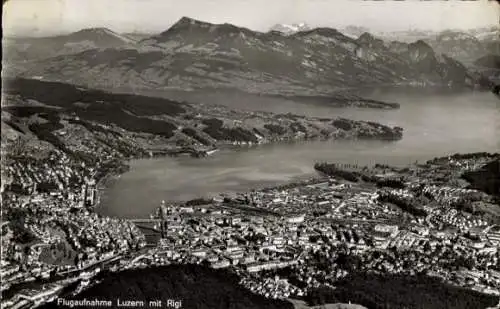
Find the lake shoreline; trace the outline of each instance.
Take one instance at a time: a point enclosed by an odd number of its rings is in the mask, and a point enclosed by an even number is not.
[[[130,169],[121,173],[114,171],[107,174],[105,178],[101,181],[97,191],[99,202],[95,204],[94,209],[97,213],[102,215],[120,218],[130,218],[130,215],[111,215],[103,208],[108,207],[102,197],[109,193],[114,182],[122,180],[122,176],[134,169],[133,162],[155,162],[164,163],[164,160],[175,162],[181,161],[184,162],[202,162],[206,159],[217,159],[217,157],[231,157],[243,152],[244,154],[253,150],[263,150],[270,149],[284,145],[289,145],[296,146],[300,144],[312,144],[321,143],[325,145],[329,144],[328,141],[303,141],[296,143],[291,142],[283,143],[256,145],[249,147],[234,146],[226,148],[209,157],[198,158],[194,157],[170,157],[172,156],[133,158],[124,162]],[[164,196],[161,199],[168,203],[174,204],[183,203],[192,199],[201,198],[208,198],[222,195],[242,193],[254,190],[264,190],[268,188],[272,188],[296,184],[299,183],[324,180],[324,176],[320,175],[313,167],[315,162],[310,162],[311,172],[305,172],[287,179],[272,181],[264,181],[257,183],[249,183],[238,189],[230,189],[218,190],[216,194],[211,195],[203,194],[193,195],[189,198],[174,198],[170,199]],[[142,214],[141,218],[148,218],[152,212]],[[329,141],[332,142],[349,142],[355,144],[355,141]],[[374,161],[369,167],[379,163]],[[405,166],[412,165],[409,161]],[[160,200],[156,203],[160,206]],[[432,157],[427,158],[432,160]],[[137,218],[137,216],[132,217]]]
[[[399,95],[389,96],[388,101],[404,101],[400,109],[376,112],[348,109],[339,116],[352,119],[368,119],[390,125],[404,124],[404,137],[396,142],[388,142],[360,140],[296,141],[284,141],[259,145],[233,145],[219,146],[219,151],[204,158],[155,158],[151,160],[140,160],[131,165],[131,171],[123,175],[118,182],[106,187],[105,211],[102,203],[98,212],[117,217],[134,216],[143,212],[148,215],[162,200],[183,201],[218,193],[250,190],[254,188],[293,181],[296,176],[306,177],[312,174],[314,163],[323,161],[372,166],[377,163],[387,165],[404,167],[412,164],[416,161],[420,162],[457,153],[468,153],[480,151],[498,152],[500,148],[498,141],[500,117],[497,99],[492,93],[476,94],[461,96],[422,96],[418,97],[406,96],[401,100]],[[325,109],[311,108],[312,112],[328,115]]]

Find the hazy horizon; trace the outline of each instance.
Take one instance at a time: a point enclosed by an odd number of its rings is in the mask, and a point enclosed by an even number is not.
[[[500,6],[495,2],[485,0],[473,1],[384,1],[338,0],[334,1],[320,0],[276,0],[272,2],[263,0],[185,0],[181,1],[165,0],[17,0],[11,0],[4,5],[2,25],[4,36],[47,36],[68,33],[87,28],[104,27],[117,32],[158,33],[164,31],[184,16],[199,20],[217,24],[228,23],[258,31],[268,31],[273,25],[281,23],[288,24],[304,22],[313,27],[321,27],[344,28],[348,26],[364,27],[376,32],[383,32],[412,30],[441,31],[451,29],[462,30],[494,26],[498,26],[500,18]]]

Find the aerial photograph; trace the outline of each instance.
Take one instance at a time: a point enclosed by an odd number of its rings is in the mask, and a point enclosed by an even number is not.
[[[293,309],[500,309],[500,4],[494,1],[227,0],[3,0],[2,21],[0,308]]]

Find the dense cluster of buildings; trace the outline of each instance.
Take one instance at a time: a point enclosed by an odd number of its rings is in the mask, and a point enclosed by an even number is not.
[[[309,289],[323,285],[334,286],[336,281],[354,271],[410,275],[423,274],[486,293],[500,295],[498,237],[500,230],[496,219],[479,212],[471,213],[460,203],[448,203],[468,195],[466,203],[490,201],[490,196],[475,190],[451,188],[448,181],[426,185],[425,176],[441,174],[430,167],[428,173],[421,169],[400,171],[406,180],[406,189],[381,188],[364,182],[352,183],[336,179],[329,179],[217,198],[205,205],[192,206],[180,205],[162,205],[156,214],[163,233],[158,246],[142,257],[141,265],[180,263],[204,263],[212,267],[237,269],[242,278],[241,283],[253,291],[269,297],[280,298],[305,295]],[[388,194],[413,202],[413,206],[426,211],[417,216],[379,197]],[[386,174],[394,177],[394,171]]]
[[[106,261],[145,246],[144,236],[134,224],[121,219],[102,217],[94,213],[92,208],[98,200],[97,194],[98,172],[104,164],[110,163],[97,159],[89,164],[70,157],[64,152],[55,149],[48,157],[41,159],[25,156],[9,158],[11,164],[6,164],[3,173],[9,181],[2,183],[2,195],[3,221],[1,226],[2,240],[1,244],[2,258],[0,262],[2,266],[2,291],[7,293],[11,290],[16,290],[28,282],[51,282],[61,288],[66,284],[59,281],[77,277],[85,270],[102,261]],[[21,290],[12,298],[2,300],[2,306],[17,306],[27,302],[31,305],[49,300],[59,289],[51,289],[49,294],[41,283],[39,289]],[[19,297],[28,294],[34,297]]]

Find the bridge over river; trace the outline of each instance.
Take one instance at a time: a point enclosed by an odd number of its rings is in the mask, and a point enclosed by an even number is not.
[[[146,242],[147,242],[149,246],[156,246],[159,240],[159,238],[163,238],[166,234],[166,227],[165,220],[159,219],[146,219],[135,218],[131,219],[127,219],[127,221],[135,224],[144,234],[146,238]]]

